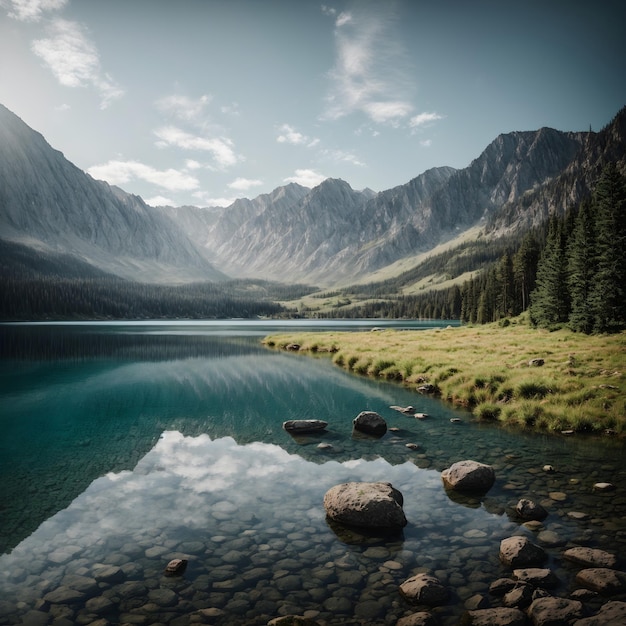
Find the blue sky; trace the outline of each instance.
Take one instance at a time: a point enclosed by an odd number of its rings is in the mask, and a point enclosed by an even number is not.
[[[621,0],[569,1],[447,0],[349,1],[273,0],[0,0],[0,100],[80,168],[154,204],[225,206],[240,196],[251,198],[292,181],[311,187],[328,177],[344,179],[356,189],[368,187],[378,191],[402,184],[433,166],[466,167],[500,133],[551,126],[560,130],[601,130],[626,102],[626,6]]]

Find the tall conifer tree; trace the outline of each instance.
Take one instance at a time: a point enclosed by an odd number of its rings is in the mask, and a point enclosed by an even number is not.
[[[594,198],[597,214],[597,248],[598,258],[596,279],[590,297],[595,315],[594,332],[612,332],[624,327],[626,318],[626,182],[614,163],[610,163],[604,168],[595,190]]]

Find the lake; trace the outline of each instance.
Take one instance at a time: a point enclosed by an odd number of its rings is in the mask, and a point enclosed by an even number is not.
[[[474,422],[470,415],[393,383],[372,380],[346,373],[326,358],[271,351],[260,344],[263,336],[286,330],[366,330],[383,325],[397,330],[433,327],[442,323],[358,321],[1,324],[0,396],[2,436],[0,440],[0,624],[29,623],[89,623],[105,617],[110,623],[163,624],[205,623],[262,625],[278,615],[306,614],[325,624],[391,624],[415,610],[399,595],[398,585],[420,570],[435,573],[451,590],[450,602],[433,610],[443,624],[456,624],[469,597],[488,594],[490,582],[512,573],[497,558],[501,539],[521,533],[548,551],[548,565],[561,581],[554,594],[568,596],[577,569],[560,557],[566,545],[599,547],[626,559],[626,471],[623,445],[613,440],[523,433]],[[328,525],[321,500],[331,486],[347,481],[387,481],[402,492],[408,525],[398,537],[369,536]],[[439,473],[453,463],[468,458],[493,465],[497,482],[485,497],[471,498],[446,493]],[[378,412],[394,430],[379,439],[353,437],[352,420],[364,409]],[[539,528],[524,527],[512,511],[520,497],[541,502],[550,514]],[[328,421],[327,432],[294,438],[281,428],[284,420],[312,418]],[[163,569],[173,557],[189,560],[183,577],[164,578]],[[430,416],[420,421],[389,408],[410,405]],[[612,482],[618,489],[607,493],[593,490],[597,482]]]

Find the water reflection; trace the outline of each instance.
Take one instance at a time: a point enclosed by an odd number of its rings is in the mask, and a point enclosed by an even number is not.
[[[389,580],[380,584],[380,592],[408,576],[412,569],[426,563],[433,568],[445,566],[433,541],[453,518],[459,545],[472,545],[472,539],[463,540],[464,528],[479,528],[491,541],[505,535],[511,525],[505,516],[490,515],[484,508],[470,509],[457,506],[446,497],[438,472],[420,469],[410,462],[393,466],[384,460],[313,463],[276,445],[256,442],[241,446],[229,437],[213,440],[207,434],[191,438],[170,430],[162,435],[155,447],[130,471],[111,473],[96,480],[65,509],[50,518],[8,555],[0,556],[0,594],[3,598],[5,615],[19,606],[34,606],[38,599],[67,586],[74,574],[95,580],[104,564],[126,567],[127,574],[119,574],[116,584],[84,587],[70,603],[73,619],[82,621],[90,612],[86,602],[94,597],[117,598],[116,606],[109,609],[109,618],[116,622],[127,609],[123,590],[130,580],[140,580],[148,589],[166,586],[161,572],[171,558],[188,558],[189,566],[171,607],[196,594],[203,597],[195,582],[207,579],[216,584],[224,573],[214,572],[214,564],[235,563],[230,584],[222,588],[219,600],[227,611],[235,605],[235,593],[258,588],[254,570],[264,567],[264,596],[275,597],[278,590],[282,600],[259,610],[251,601],[245,613],[248,623],[263,623],[263,615],[277,613],[285,598],[293,597],[302,611],[332,601],[340,586],[326,584],[319,578],[320,568],[334,580],[344,571],[357,571],[352,591],[358,596],[368,593],[368,577],[377,573],[383,563],[388,562]],[[408,524],[400,537],[337,536],[326,521],[322,503],[325,491],[339,482],[388,480],[403,493]],[[287,590],[283,589],[285,569],[294,577]],[[450,538],[440,535],[441,553],[450,546]],[[148,599],[140,603],[149,614]]]

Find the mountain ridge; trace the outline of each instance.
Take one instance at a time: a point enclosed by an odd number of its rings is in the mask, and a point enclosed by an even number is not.
[[[354,190],[345,180],[329,178],[312,189],[291,183],[251,199],[240,198],[228,207],[150,207],[140,198],[83,173],[10,111],[0,104],[0,239],[23,246],[18,253],[23,262],[27,249],[40,256],[60,254],[117,276],[150,282],[174,283],[231,278],[259,278],[288,282],[305,282],[326,287],[354,282],[408,259],[478,227],[487,239],[532,227],[556,210],[561,212],[588,193],[604,160],[617,160],[624,169],[626,134],[626,106],[600,133],[559,131],[549,128],[499,134],[466,168],[434,167],[403,184],[380,192]],[[1,247],[3,267],[10,267],[12,247]]]

